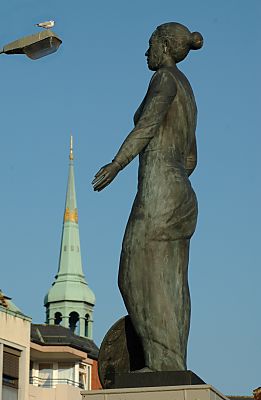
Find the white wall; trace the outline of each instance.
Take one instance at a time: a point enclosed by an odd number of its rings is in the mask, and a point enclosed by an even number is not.
[[[82,389],[81,389],[68,385],[59,384],[56,388],[43,388],[30,385],[29,390],[29,400],[82,400],[81,393]]]

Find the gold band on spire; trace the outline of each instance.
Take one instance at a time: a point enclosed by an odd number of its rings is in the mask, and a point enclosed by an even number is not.
[[[74,210],[70,210],[68,207],[65,209],[64,218],[64,222],[68,222],[68,221],[77,223],[78,225],[78,211],[76,207]]]
[[[70,150],[69,159],[72,160],[74,159],[73,150],[73,137],[71,134],[70,139]]]

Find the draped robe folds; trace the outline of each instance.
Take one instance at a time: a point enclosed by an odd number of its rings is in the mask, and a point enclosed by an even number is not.
[[[188,282],[189,241],[196,227],[197,213],[197,200],[188,178],[196,165],[196,144],[195,135],[197,110],[192,89],[186,77],[175,67],[164,67],[155,72],[150,82],[146,96],[134,116],[135,127],[124,141],[114,160],[123,168],[139,153],[138,189],[124,235],[119,270],[119,287],[135,330],[140,338],[143,346],[146,367],[156,371],[171,370],[186,370],[186,358],[190,319],[190,298]]]

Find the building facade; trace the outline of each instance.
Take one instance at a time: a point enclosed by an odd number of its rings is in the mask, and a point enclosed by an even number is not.
[[[82,389],[86,390],[99,389],[100,385],[98,377],[97,365],[98,349],[93,341],[74,334],[70,329],[55,325],[50,325],[32,324],[31,331],[30,371],[30,385],[29,389],[30,395],[30,399],[37,398],[35,399],[52,400],[63,399],[67,396],[76,400],[81,398],[80,393]]]
[[[30,349],[30,333],[31,319],[22,313],[14,304],[9,297],[5,296],[1,290],[0,293],[0,400],[28,400],[29,396],[29,371]]]

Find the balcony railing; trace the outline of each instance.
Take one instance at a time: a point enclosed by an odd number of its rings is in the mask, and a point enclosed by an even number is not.
[[[69,385],[80,388],[80,389],[84,389],[84,385],[82,383],[74,381],[70,379],[63,378],[59,379],[54,379],[44,378],[34,377],[35,376],[31,377],[29,383],[35,386],[47,388],[54,388],[59,384],[64,384]]]

